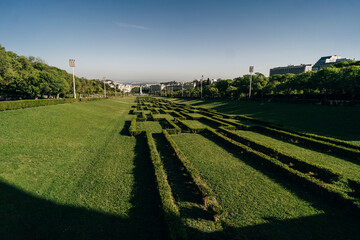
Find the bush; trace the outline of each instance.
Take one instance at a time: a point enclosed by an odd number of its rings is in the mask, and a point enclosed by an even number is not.
[[[236,134],[220,126],[219,131],[226,136],[259,152],[261,152],[274,158],[277,159],[283,163],[286,164],[291,168],[306,174],[310,173],[315,174],[312,176],[318,179],[327,183],[331,183],[339,180],[341,176],[340,174],[334,172],[333,170],[311,163],[311,161],[302,160],[295,157],[282,152],[267,145],[250,139],[250,138]]]
[[[219,219],[224,212],[221,206],[218,202],[215,195],[211,189],[201,178],[199,173],[197,169],[193,167],[189,161],[186,158],[178,146],[166,130],[163,130],[163,133],[166,139],[170,145],[173,151],[184,167],[202,194],[203,199],[205,207],[209,210],[215,215],[214,217],[215,221],[219,220]]]
[[[187,130],[192,133],[199,133],[205,130],[205,128],[195,128],[189,125],[185,122],[184,121],[179,119],[180,118],[175,118],[175,122],[179,123],[181,126]]]
[[[316,194],[322,195],[326,200],[334,202],[338,204],[342,207],[347,207],[349,208],[358,214],[360,214],[360,205],[359,201],[354,201],[354,197],[350,196],[347,192],[333,185],[324,183],[308,175],[295,170],[291,168],[287,165],[273,158],[262,153],[256,151],[244,145],[226,137],[217,132],[207,128],[203,133],[207,135],[211,138],[241,152],[244,156],[258,163],[259,166],[269,169],[273,170],[276,174],[284,176],[289,178],[301,186],[305,187],[309,190]]]
[[[28,100],[8,101],[1,101],[0,104],[0,111],[11,110],[12,110],[35,107],[53,105],[68,103],[79,102],[93,101],[98,100],[102,100],[102,98],[76,98],[78,99],[70,98],[64,98],[62,99],[48,99],[32,100]]]
[[[136,123],[136,118],[133,118],[131,121],[131,123],[129,129],[129,133],[131,136],[135,136],[139,135],[143,133],[143,131],[139,130],[137,130]]]
[[[331,152],[338,155],[355,159],[360,161],[360,150],[353,149],[340,146],[327,142],[325,142],[307,137],[302,136],[292,133],[268,127],[258,126],[253,126],[249,128],[249,130],[257,132],[264,134],[281,138],[290,142],[300,144],[310,148],[315,148],[321,151],[327,152]]]
[[[167,179],[167,176],[162,163],[153,138],[151,132],[146,132],[146,136],[151,160],[154,170],[156,179],[157,187],[160,197],[163,212],[164,212],[165,221],[169,231],[170,239],[187,239],[185,230],[181,221],[180,212],[176,204],[173,196],[172,191]]]

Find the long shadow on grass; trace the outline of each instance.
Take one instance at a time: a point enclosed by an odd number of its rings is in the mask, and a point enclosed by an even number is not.
[[[312,192],[307,191],[306,188],[292,180],[288,177],[278,173],[261,164],[255,160],[250,159],[244,156],[236,150],[228,145],[215,140],[211,137],[205,134],[201,135],[213,142],[222,148],[223,148],[235,157],[242,161],[256,170],[261,172],[271,179],[285,188],[289,190],[294,194],[300,198],[310,203],[318,209],[320,209],[329,214],[335,211],[340,211],[341,207],[335,204],[330,205],[316,194]],[[341,209],[344,211],[346,209]]]
[[[131,201],[132,207],[129,212],[127,217],[111,215],[82,207],[77,207],[58,204],[32,195],[6,183],[0,181],[0,240],[29,239],[128,239],[166,239],[166,233],[164,230],[163,221],[158,208],[159,204],[156,190],[154,184],[154,178],[148,154],[145,154],[146,150],[146,143],[144,137],[140,137],[136,139],[136,145],[134,150],[136,154],[134,161],[135,167],[133,171],[134,181],[134,186]]]
[[[247,227],[238,227],[240,228],[225,226],[223,231],[221,231],[225,239],[233,240],[238,239],[285,240],[291,239],[296,240],[312,239],[321,240],[337,240],[341,239],[354,240],[358,240],[360,235],[360,229],[358,226],[358,220],[352,217],[348,217],[344,215],[338,215],[321,214],[317,215],[285,220],[280,220],[273,218],[268,218],[268,223],[261,224]],[[210,239],[217,236],[218,232],[209,233],[203,232],[198,232],[199,239]]]
[[[120,135],[128,136],[130,135],[129,130],[131,123],[131,121],[125,121],[124,125],[121,131],[120,130]]]
[[[153,134],[157,149],[160,155],[162,161],[164,165],[165,171],[167,172],[168,178],[169,183],[172,189],[173,194],[176,201],[183,201],[197,203],[202,204],[202,198],[200,192],[184,168],[181,163],[177,158],[172,150],[171,146],[169,146],[163,134]]]

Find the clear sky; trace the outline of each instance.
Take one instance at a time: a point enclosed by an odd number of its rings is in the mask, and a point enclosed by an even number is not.
[[[179,81],[189,81],[202,76],[212,78],[232,78],[248,73],[249,65],[255,65],[255,70],[269,75],[269,68],[291,64],[314,63],[321,57],[335,54],[344,57],[360,59],[360,0],[303,0],[299,1],[267,0],[125,0],[78,1],[74,0],[0,0],[0,44],[8,50],[24,56],[39,56],[49,64],[71,72],[68,62],[69,57],[76,59],[76,75],[88,78],[106,78],[122,82],[141,82],[174,80]]]

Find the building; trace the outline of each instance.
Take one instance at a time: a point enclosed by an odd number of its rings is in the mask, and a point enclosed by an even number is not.
[[[313,68],[313,64],[302,64],[300,65],[290,65],[286,67],[278,67],[270,69],[270,76],[271,76],[279,74],[288,74],[286,73],[298,74],[310,71],[312,71]]]
[[[158,92],[159,92],[164,89],[165,85],[160,83],[161,84],[158,84],[150,85],[149,90],[151,93]]]
[[[314,65],[312,69],[313,71],[317,71],[323,68],[334,65],[335,64],[344,61],[348,61],[352,59],[344,58],[339,57],[341,56],[334,55],[333,56],[329,56],[321,57]]]

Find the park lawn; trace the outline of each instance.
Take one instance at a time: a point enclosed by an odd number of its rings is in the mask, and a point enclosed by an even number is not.
[[[153,114],[153,115],[155,119],[158,118],[165,118],[172,121],[173,119],[174,121],[174,117],[169,114]]]
[[[324,153],[313,150],[283,141],[259,133],[248,131],[238,130],[235,132],[241,136],[247,137],[253,140],[267,145],[286,153],[301,159],[305,159],[311,162],[324,167],[332,169],[348,178],[360,179],[360,165],[352,162],[348,159],[344,159],[337,157]]]
[[[205,128],[209,126],[197,120],[182,120],[190,126],[194,128]]]
[[[360,116],[360,111],[358,107],[342,106],[326,106],[307,104],[294,104],[263,102],[240,100],[242,101],[223,99],[207,99],[203,100],[197,99],[189,100],[172,98],[171,100],[177,103],[189,104],[196,107],[201,107],[214,109],[220,112],[228,114],[239,114],[248,116],[257,119],[271,122],[282,125],[286,128],[303,132],[317,134],[337,138],[360,145]]]
[[[357,222],[354,218],[342,215],[341,211],[331,208],[325,203],[296,185],[292,184],[260,166],[256,166],[252,162],[231,150],[217,144],[201,135],[195,134],[181,134],[172,136],[188,159],[199,171],[201,176],[215,192],[221,205],[229,213],[224,223],[228,226],[226,231],[235,239],[315,239],[338,239],[345,236],[356,236],[359,232],[352,221]]]
[[[136,122],[136,126],[137,130],[148,131],[152,132],[153,133],[161,133],[162,131],[162,127],[159,121],[146,121],[144,122]]]
[[[123,135],[125,121],[132,119],[128,114],[131,105],[110,100],[92,102],[65,104],[52,106],[0,112],[0,188],[0,239],[44,238],[71,239],[143,239],[146,235],[157,239],[161,238],[161,226],[157,209],[156,191],[154,187],[150,161],[145,153],[146,145],[145,139],[131,137]],[[133,102],[134,98],[121,98],[125,102]]]

